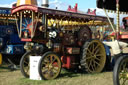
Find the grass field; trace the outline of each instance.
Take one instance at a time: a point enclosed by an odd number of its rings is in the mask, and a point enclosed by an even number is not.
[[[1,66],[0,69],[0,85],[113,85],[112,76],[112,72],[105,72],[97,74],[88,74],[76,73],[64,71],[62,70],[61,74],[60,75],[57,79],[51,80],[31,80],[28,78],[24,78],[20,71],[21,70],[17,70],[13,71],[9,70],[6,66]]]

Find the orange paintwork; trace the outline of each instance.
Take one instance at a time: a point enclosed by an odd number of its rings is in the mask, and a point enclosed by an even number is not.
[[[17,0],[17,6],[26,4],[29,5],[27,4],[32,5],[36,5],[37,7],[37,0]]]

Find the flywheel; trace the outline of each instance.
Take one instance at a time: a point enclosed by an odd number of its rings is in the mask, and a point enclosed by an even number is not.
[[[88,26],[84,25],[85,26],[81,26],[79,31],[78,32],[78,39],[82,44],[87,40],[92,39],[92,34],[91,30]]]

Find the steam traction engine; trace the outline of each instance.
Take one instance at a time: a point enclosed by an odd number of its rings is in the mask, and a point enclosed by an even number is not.
[[[92,40],[92,33],[90,29],[86,24],[90,21],[100,21],[107,22],[107,21],[106,17],[89,15],[85,14],[70,12],[52,9],[39,7],[32,5],[27,4],[29,5],[21,5],[16,7],[12,9],[12,14],[15,15],[17,23],[18,31],[20,39],[28,43],[25,46],[26,49],[29,49],[29,51],[23,55],[23,56],[20,63],[21,69],[22,74],[26,77],[29,77],[29,58],[32,54],[34,56],[38,55],[42,57],[39,63],[39,73],[43,79],[52,79],[56,78],[59,74],[61,70],[62,67],[68,69],[81,69],[89,73],[95,73],[100,72],[104,69],[106,62],[106,54],[104,45],[98,40]]]
[[[0,65],[2,65],[2,61],[4,60],[8,60],[10,64],[11,63],[12,65],[17,64],[19,64],[20,59],[22,55],[23,55],[25,51],[24,50],[24,42],[21,42],[18,36],[18,35],[15,23],[15,18],[12,14],[11,16],[11,8],[0,7]]]

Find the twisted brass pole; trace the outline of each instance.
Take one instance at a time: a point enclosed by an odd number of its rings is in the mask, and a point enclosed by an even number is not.
[[[120,27],[120,21],[119,16],[120,18],[119,9],[119,0],[116,0],[116,7],[117,19],[116,32],[117,39],[119,39],[119,35]]]

